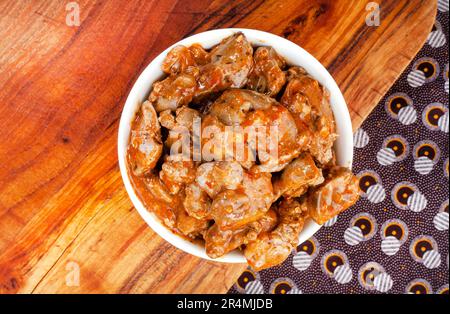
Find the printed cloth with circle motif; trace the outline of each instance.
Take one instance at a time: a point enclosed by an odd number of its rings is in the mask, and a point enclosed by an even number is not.
[[[449,289],[449,215],[448,211],[449,183],[448,133],[449,129],[449,73],[448,40],[449,0],[438,0],[438,10],[437,19],[424,47],[360,128],[354,134],[355,155],[353,168],[359,179],[361,198],[352,208],[327,222],[317,234],[298,246],[295,252],[281,265],[257,273],[248,268],[242,275],[228,293],[277,293],[286,294],[309,293],[410,293],[415,294],[448,293]]]

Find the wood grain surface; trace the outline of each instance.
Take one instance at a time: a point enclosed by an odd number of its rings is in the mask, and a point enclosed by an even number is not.
[[[208,262],[179,251],[156,235],[145,223],[134,209],[122,183],[117,163],[116,142],[119,118],[127,95],[138,75],[153,58],[168,46],[188,35],[215,28],[240,27],[259,29],[280,35],[302,46],[322,62],[336,79],[348,103],[355,128],[359,125],[386,92],[423,44],[432,26],[436,9],[435,1],[380,0],[381,25],[375,28],[365,24],[367,1],[322,0],[242,1],[153,0],[145,1],[77,1],[80,9],[80,27],[66,25],[66,1],[1,1],[0,5],[0,292],[5,293],[224,293],[246,266]],[[78,266],[80,271],[79,286],[68,280]]]

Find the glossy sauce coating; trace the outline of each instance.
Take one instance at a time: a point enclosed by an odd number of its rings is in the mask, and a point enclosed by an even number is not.
[[[287,66],[283,58],[277,54],[276,47],[253,48],[241,32],[224,39],[209,51],[196,44],[189,47],[176,46],[168,54],[161,68],[168,76],[153,84],[148,101],[143,103],[132,124],[127,159],[130,176],[135,190],[147,209],[151,211],[172,231],[190,240],[202,240],[210,257],[217,258],[235,249],[241,249],[252,267],[259,270],[276,265],[284,261],[296,245],[305,221],[309,217],[321,224],[352,205],[358,197],[357,181],[349,169],[334,166],[333,144],[336,137],[334,120],[327,91],[301,68]],[[180,139],[188,137],[188,160],[181,153]],[[199,140],[200,156],[196,160],[194,139]],[[236,155],[237,147],[244,148],[242,155]],[[268,142],[267,150],[260,144],[263,140]],[[230,126],[239,130],[230,132]],[[255,134],[245,130],[258,130]],[[277,155],[270,154],[272,148]]]

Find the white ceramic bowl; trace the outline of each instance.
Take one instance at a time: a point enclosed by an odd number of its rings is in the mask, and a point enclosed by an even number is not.
[[[204,246],[192,243],[173,233],[163,225],[151,211],[147,210],[137,196],[131,184],[126,165],[126,153],[129,139],[131,123],[142,102],[147,99],[153,82],[160,79],[163,75],[161,65],[167,53],[176,45],[184,45],[188,46],[194,43],[199,43],[207,49],[219,43],[222,39],[239,31],[243,32],[253,46],[272,46],[279,54],[285,58],[289,65],[301,66],[306,69],[308,73],[316,79],[329,90],[330,94],[331,105],[336,122],[338,137],[335,143],[335,148],[338,165],[351,167],[353,155],[353,146],[352,127],[350,117],[345,100],[336,83],[324,66],[311,55],[299,46],[286,39],[269,33],[256,30],[232,28],[213,30],[197,34],[179,41],[158,55],[143,71],[133,86],[126,101],[121,117],[118,135],[118,157],[121,174],[127,191],[136,209],[149,226],[164,239],[176,247],[188,253],[205,259],[222,262],[237,263],[247,263],[242,253],[236,250],[218,259],[212,259],[206,255]],[[299,244],[306,240],[322,227],[309,219],[299,237]]]

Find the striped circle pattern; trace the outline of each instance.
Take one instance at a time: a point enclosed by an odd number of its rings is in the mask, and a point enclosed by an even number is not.
[[[262,284],[259,280],[255,280],[248,283],[245,288],[245,293],[248,294],[264,294],[264,288]]]
[[[424,195],[421,192],[417,191],[416,191],[408,198],[407,203],[409,208],[414,212],[421,212],[426,207],[428,202]]]
[[[372,186],[370,186],[367,190],[367,199],[372,203],[376,204],[381,202],[385,199],[386,195],[386,194],[385,190],[381,184],[376,184]]]
[[[441,12],[448,12],[449,10],[449,0],[438,0],[438,10]]]
[[[354,134],[354,147],[358,148],[362,148],[366,146],[369,142],[369,137],[367,133],[361,128],[359,128]]]
[[[430,269],[433,269],[439,267],[441,263],[441,254],[435,250],[431,250],[426,252],[425,252],[423,256],[423,262],[424,266]]]
[[[425,75],[422,71],[418,70],[413,70],[408,74],[407,81],[410,86],[415,88],[418,87],[422,86],[425,82],[426,80]]]
[[[393,285],[393,281],[390,275],[386,273],[382,273],[375,277],[373,282],[375,287],[377,291],[384,293],[389,291],[392,287]]]
[[[417,111],[411,106],[407,106],[400,109],[398,115],[398,120],[404,125],[409,125],[414,123],[417,119]]]
[[[449,213],[447,212],[440,212],[436,214],[436,215],[433,219],[433,223],[436,229],[440,231],[444,231],[449,229]]]
[[[391,256],[396,254],[399,250],[401,246],[401,242],[396,238],[393,236],[387,236],[381,243],[381,249],[386,255]]]
[[[346,243],[353,246],[359,244],[362,240],[363,242],[364,237],[360,228],[355,226],[347,229],[346,230],[344,233],[344,239]]]
[[[290,288],[292,289],[288,291],[287,294],[302,294],[302,291],[296,287],[292,287],[294,288]]]
[[[435,30],[437,31],[432,31],[429,35],[427,41],[430,46],[434,48],[438,48],[444,46],[446,42],[445,34],[440,30]]]
[[[338,283],[343,284],[350,282],[353,276],[352,270],[348,264],[344,264],[339,266],[335,269],[333,277]]]
[[[325,227],[330,227],[332,226],[337,222],[338,216],[334,216],[334,217],[330,219],[326,222],[324,224]]]
[[[429,159],[429,158],[425,156],[422,156],[420,157],[414,161],[414,169],[419,173],[422,175],[426,175],[430,173],[433,169],[434,165],[433,161]]]
[[[303,271],[307,269],[310,265],[313,259],[307,252],[301,251],[297,253],[296,254],[293,258],[293,262],[292,263],[295,268],[301,271]]]
[[[395,152],[390,148],[385,148],[387,147],[380,149],[377,154],[377,159],[379,163],[380,164],[384,166],[388,166],[392,164],[396,161],[396,157]]]
[[[441,131],[447,133],[449,132],[449,113],[447,112],[439,118],[438,122],[438,126]]]

